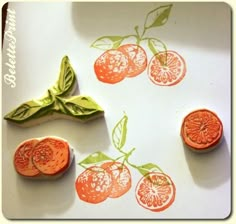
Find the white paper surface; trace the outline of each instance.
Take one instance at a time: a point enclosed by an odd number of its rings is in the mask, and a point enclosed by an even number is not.
[[[179,84],[171,87],[155,86],[148,78],[146,72],[134,78],[126,79],[115,85],[104,84],[98,81],[94,73],[93,66],[95,60],[102,52],[89,46],[99,37],[109,35],[126,35],[133,32],[134,25],[142,26],[146,13],[163,4],[157,3],[10,3],[8,7],[16,11],[16,87],[12,88],[3,81],[2,90],[3,115],[25,101],[41,96],[57,79],[62,57],[67,54],[77,75],[80,93],[93,97],[105,110],[105,118],[82,124],[65,120],[55,120],[33,127],[25,129],[14,126],[3,120],[2,125],[3,132],[2,159],[2,204],[4,216],[11,219],[22,218],[105,219],[180,219],[211,219],[226,218],[231,212],[231,180],[230,176],[231,160],[231,66],[230,43],[231,14],[230,7],[224,3],[174,3],[168,22],[162,28],[150,30],[149,36],[156,36],[166,43],[168,47],[180,53],[185,60],[187,67],[186,76]],[[129,118],[126,149],[137,148],[131,159],[132,163],[141,164],[151,162],[157,164],[172,178],[176,187],[176,197],[174,203],[164,212],[152,212],[139,206],[135,198],[135,187],[141,175],[131,168],[132,186],[129,192],[120,198],[107,200],[99,204],[89,204],[82,201],[77,197],[74,185],[76,177],[84,170],[76,164],[93,152],[101,151],[112,156],[116,155],[111,140],[111,133],[114,126],[123,115],[124,110]],[[67,139],[75,150],[75,162],[68,173],[62,178],[55,181],[27,181],[18,176],[13,168],[13,156],[17,145],[28,138],[54,135]],[[223,122],[224,130],[224,141],[216,151],[203,155],[198,155],[184,149],[180,136],[180,126],[185,115],[198,108],[207,108],[216,112]],[[9,72],[6,64],[8,41],[5,40],[2,55],[2,74]]]

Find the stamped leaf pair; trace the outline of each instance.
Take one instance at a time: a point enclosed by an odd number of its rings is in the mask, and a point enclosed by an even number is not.
[[[76,76],[74,71],[67,56],[65,56],[61,62],[59,77],[56,83],[52,87],[48,89],[47,93],[42,97],[38,99],[31,100],[24,103],[6,115],[4,118],[5,119],[15,123],[23,126],[27,126],[27,124],[32,124],[32,120],[51,115],[55,113],[59,115],[64,115],[75,118],[80,121],[86,121],[96,116],[103,115],[103,110],[91,97],[79,95],[75,96],[71,96],[76,88]]]

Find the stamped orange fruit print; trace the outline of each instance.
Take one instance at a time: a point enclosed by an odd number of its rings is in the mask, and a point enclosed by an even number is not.
[[[103,169],[100,167],[96,166],[92,166],[84,171],[84,172],[80,174],[76,180],[75,185],[77,193],[80,199],[86,202],[96,204],[101,202],[107,199],[109,196],[111,192],[112,188],[112,182],[111,175]]]
[[[131,187],[131,183],[132,179],[131,178],[131,174],[128,167],[125,165],[119,162],[115,162],[111,161],[112,162],[106,162],[100,166],[104,169],[104,170],[110,174],[112,179],[112,189],[109,196],[111,198],[117,198],[128,192]]]
[[[131,155],[135,152],[136,148],[133,148],[129,150],[124,149],[126,143],[128,118],[126,113],[116,124],[113,129],[111,135],[113,145],[118,154],[118,155],[115,159],[100,151],[91,154],[77,164],[85,170],[80,174],[79,174],[75,182],[75,187],[79,200],[92,204],[97,204],[105,201],[123,197],[132,190],[132,184],[136,184],[135,192],[133,194],[137,201],[137,204],[146,209],[153,212],[160,212],[165,210],[172,205],[175,199],[176,189],[175,185],[171,178],[166,174],[162,170],[159,166],[153,163],[147,163],[140,165],[135,164],[130,161]],[[141,176],[139,183],[134,183],[133,178],[133,171],[137,171]]]
[[[127,78],[133,78],[147,71],[148,77],[155,85],[164,86],[172,86],[177,84],[185,78],[186,70],[186,64],[182,56],[176,52],[167,48],[166,44],[158,38],[148,36],[147,33],[150,29],[157,28],[165,25],[168,20],[173,4],[168,4],[156,8],[147,13],[143,27],[135,26],[134,29],[134,33],[123,36],[115,35],[117,36],[101,36],[92,43],[91,47],[105,51],[95,60],[94,67],[94,71],[98,80],[104,83],[111,84],[115,84],[120,82]],[[147,55],[147,51],[150,51],[153,56],[150,60]],[[128,42],[129,38],[132,38],[132,42]],[[143,48],[146,44],[147,48]]]
[[[174,51],[164,51],[164,52],[157,53],[159,54],[153,56],[153,57],[149,63],[148,70],[148,74],[149,78],[154,84],[162,86],[170,86],[175,85],[181,81],[184,77],[186,72],[186,67],[184,59],[176,52]]]
[[[200,109],[194,111],[190,113],[184,118],[181,129],[181,135],[184,143],[191,149],[197,152],[206,152],[211,150],[215,148],[220,142],[222,138],[223,134],[223,126],[221,121],[219,117],[213,112],[207,109]]]
[[[143,207],[152,211],[157,212],[162,211],[166,209],[174,202],[175,196],[175,186],[172,181],[170,177],[165,174],[156,172],[151,172],[141,178],[139,182],[136,187],[136,198],[139,204]]]

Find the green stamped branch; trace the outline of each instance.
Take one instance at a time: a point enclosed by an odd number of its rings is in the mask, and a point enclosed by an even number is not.
[[[90,167],[92,165],[99,165],[104,162],[109,161],[121,161],[122,164],[130,166],[135,169],[142,175],[144,176],[151,172],[159,172],[163,173],[163,170],[157,165],[153,163],[150,163],[139,165],[134,164],[129,161],[130,156],[131,156],[136,149],[137,148],[132,148],[131,150],[127,151],[123,149],[126,143],[127,131],[128,117],[125,113],[123,116],[117,123],[113,128],[111,138],[112,136],[112,142],[115,149],[119,152],[119,156],[116,158],[112,158],[104,153],[99,151],[91,154],[77,164],[86,169]]]
[[[135,38],[137,46],[141,44],[141,42],[146,41],[148,44],[148,46],[151,51],[154,55],[162,51],[167,51],[167,47],[166,47],[165,43],[158,38],[154,37],[146,37],[146,34],[148,30],[162,26],[166,24],[169,18],[170,13],[172,8],[172,4],[168,4],[166,5],[160,6],[154,9],[147,13],[143,26],[140,28],[137,24],[134,28],[134,34],[124,35],[126,36],[104,36],[100,37],[94,41],[91,45],[91,47],[96,48],[102,50],[117,49],[123,42],[125,40],[131,37]]]

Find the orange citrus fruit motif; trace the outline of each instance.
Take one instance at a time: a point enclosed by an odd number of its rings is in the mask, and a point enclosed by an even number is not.
[[[68,168],[70,161],[70,154],[69,147],[68,143],[61,140],[50,137],[49,137],[42,140],[34,147],[32,155],[32,159],[34,164],[38,170],[44,174],[49,175],[55,175],[63,171],[67,168]]]
[[[131,175],[129,169],[123,164],[119,162],[107,162],[101,165],[103,166],[100,166],[104,169],[111,175],[112,179],[112,189],[109,196],[111,198],[117,198],[123,195],[127,192],[128,192],[131,187]]]
[[[107,171],[100,167],[96,166],[91,166],[93,167],[88,168],[82,173],[78,176],[75,183],[75,187],[78,195],[80,199],[84,201],[89,203],[96,204],[102,202],[108,198],[111,192],[112,188],[112,180],[111,176]]]
[[[151,172],[141,178],[136,187],[136,199],[139,204],[140,205],[146,209],[150,210],[154,212],[158,212],[162,211],[166,209],[174,202],[175,198],[176,189],[175,186],[170,177],[163,173],[155,172]]]
[[[120,46],[117,50],[112,49],[105,51],[102,55],[98,57],[94,64],[94,70],[97,77],[100,81],[105,83],[114,84],[121,81],[126,77],[133,77],[138,75],[142,73],[146,69],[147,65],[147,58],[145,50],[141,47],[135,44],[127,44]]]
[[[186,73],[186,65],[184,60],[177,52],[168,50],[169,51],[164,51],[157,54],[153,56],[149,63],[148,68],[148,74],[149,78],[154,84],[162,86],[170,86],[178,84],[184,77]]]
[[[145,50],[140,46],[136,44],[126,44],[119,47],[118,50],[124,53],[128,58],[128,62],[129,66],[128,67],[128,71],[126,75],[126,77],[134,77],[140,74],[146,69],[147,65],[147,56]]]
[[[128,62],[128,57],[121,52],[117,50],[108,50],[103,53],[100,57],[98,57],[94,64],[94,70],[97,77],[101,82],[112,84],[122,81],[125,77],[128,71],[129,61]]]
[[[31,139],[29,140],[28,140],[19,145],[14,155],[14,166],[16,171],[20,174],[27,177],[32,177],[37,176],[41,173],[40,172],[34,165],[32,161],[32,153],[34,146],[40,141],[35,139]]]
[[[205,109],[201,109],[192,112],[185,117],[182,124],[181,131],[181,135],[184,143],[189,147],[195,151],[199,152],[203,152],[208,151],[212,149],[221,141],[223,133],[223,126],[221,121],[217,115],[213,112],[209,110]]]

